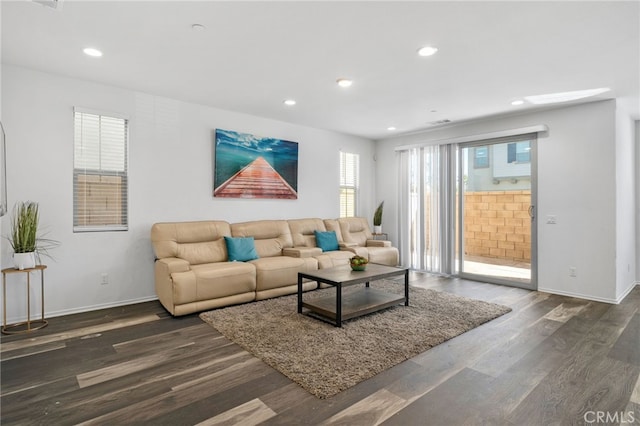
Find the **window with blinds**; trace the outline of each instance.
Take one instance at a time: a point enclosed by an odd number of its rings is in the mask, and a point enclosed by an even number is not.
[[[356,216],[358,205],[358,191],[359,169],[359,155],[340,151],[340,217],[351,217]]]
[[[128,229],[127,197],[128,189],[128,119],[111,116],[75,108],[74,113],[74,172],[73,181],[74,203],[74,232],[99,231],[116,231]]]

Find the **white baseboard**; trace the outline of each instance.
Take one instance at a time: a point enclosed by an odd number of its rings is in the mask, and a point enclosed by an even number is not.
[[[148,296],[140,298],[94,305],[55,311],[45,311],[45,319],[61,316],[74,314],[93,311],[103,309],[140,303],[156,300],[158,300],[158,296]],[[11,324],[26,321],[26,316],[21,317],[8,318],[7,323]],[[36,312],[32,312],[31,320],[35,320],[40,318],[40,311]]]
[[[614,299],[595,297],[594,296],[577,293],[562,291],[557,290],[548,288],[538,287],[537,291],[542,292],[565,296],[572,297],[589,300],[606,303],[615,304],[619,303]]]
[[[603,298],[595,296],[577,293],[561,291],[553,289],[539,287],[536,291],[572,297],[606,303],[613,304],[617,304],[621,303],[628,294],[633,290],[636,285],[640,285],[640,282],[632,282],[630,286],[625,290],[621,296],[616,299],[610,298]]]
[[[157,296],[149,296],[141,298],[95,305],[49,312],[45,312],[45,318],[49,318],[86,312],[103,309],[140,303],[156,300],[158,300]],[[553,289],[539,287],[537,291],[565,296],[573,297],[607,303],[614,304],[618,304],[632,291],[635,286],[640,286],[640,281],[637,281],[629,286],[622,295],[617,299],[602,298],[576,293],[560,291]],[[14,323],[26,321],[26,316],[24,317],[10,318],[6,319],[8,323]],[[32,319],[38,319],[39,312],[33,314]]]
[[[640,285],[640,282],[632,282],[628,287],[623,293],[617,300],[617,304],[621,303],[629,293],[633,290],[636,285]]]

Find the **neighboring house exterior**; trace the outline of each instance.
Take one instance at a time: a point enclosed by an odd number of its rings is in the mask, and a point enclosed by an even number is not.
[[[507,143],[475,147],[468,149],[467,166],[466,190],[471,192],[486,191],[529,190],[531,186],[531,141],[519,141]]]

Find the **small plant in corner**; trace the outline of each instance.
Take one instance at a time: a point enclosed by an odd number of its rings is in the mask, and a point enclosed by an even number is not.
[[[14,258],[15,266],[19,269],[25,269],[35,267],[36,261],[40,262],[41,254],[50,257],[47,250],[56,246],[59,242],[52,240],[38,237],[39,211],[37,202],[28,201],[26,202],[18,202],[14,207],[13,216],[11,219],[11,228],[8,240],[14,252]]]
[[[382,218],[383,212],[384,201],[382,201],[376,209],[373,216],[374,233],[378,234],[381,233]]]

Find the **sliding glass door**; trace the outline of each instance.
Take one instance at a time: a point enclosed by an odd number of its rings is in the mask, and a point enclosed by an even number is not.
[[[399,150],[400,185],[399,190],[399,242],[402,264],[413,269],[448,275],[457,275],[469,279],[536,289],[535,212],[535,185],[536,137],[534,133],[521,136],[472,142],[413,147]]]
[[[535,152],[536,136],[527,135],[506,140],[462,144],[458,148],[457,197],[457,268],[459,276],[472,279],[536,289],[535,270]]]

